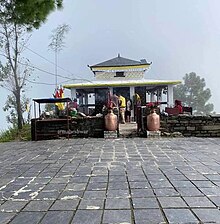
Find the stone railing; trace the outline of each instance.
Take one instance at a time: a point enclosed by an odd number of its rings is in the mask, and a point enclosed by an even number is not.
[[[167,132],[171,133],[178,132],[182,133],[183,136],[189,137],[193,136],[198,137],[220,137],[220,116],[202,116],[182,115],[177,115],[179,116],[175,116],[161,117],[161,128],[162,132]]]
[[[69,138],[74,137],[104,137],[104,119],[101,117],[78,117],[80,118],[62,119],[42,119],[44,120],[36,119],[32,119],[31,122],[31,128],[32,140],[54,139],[56,138],[65,137]]]

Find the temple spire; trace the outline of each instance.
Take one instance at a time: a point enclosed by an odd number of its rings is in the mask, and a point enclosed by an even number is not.
[[[118,53],[118,59],[120,57],[120,53]]]

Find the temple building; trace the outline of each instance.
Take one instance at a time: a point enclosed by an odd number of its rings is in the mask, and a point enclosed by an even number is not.
[[[127,99],[134,99],[135,94],[139,95],[141,99],[141,105],[145,106],[147,102],[158,102],[167,106],[173,106],[173,87],[182,82],[179,80],[151,80],[144,77],[147,71],[150,67],[152,63],[147,62],[144,58],[139,61],[133,60],[122,57],[118,53],[118,56],[114,58],[94,65],[88,66],[94,74],[94,79],[90,82],[85,82],[69,84],[64,85],[64,88],[71,89],[71,98],[78,98],[80,107],[84,113],[89,114],[89,108],[94,107],[95,109],[95,113],[100,113],[104,104],[107,102],[109,95],[118,94],[119,93]],[[93,105],[89,103],[89,98],[92,94],[95,98],[95,101]],[[132,117],[135,115],[132,113]]]

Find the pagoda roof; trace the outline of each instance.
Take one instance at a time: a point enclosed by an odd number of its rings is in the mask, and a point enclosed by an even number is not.
[[[152,63],[149,63],[145,60],[147,59],[142,59],[139,61],[129,59],[121,57],[119,53],[118,56],[112,59],[99,63],[95,65],[89,66],[92,70],[92,68],[101,67],[112,67],[129,66],[145,65],[149,65]]]

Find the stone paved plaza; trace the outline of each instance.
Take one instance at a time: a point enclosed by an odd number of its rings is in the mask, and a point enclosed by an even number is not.
[[[220,139],[196,138],[176,138],[170,139],[164,138],[156,139],[134,138],[118,139],[79,139],[5,143],[0,144],[0,223],[25,224],[33,224],[37,223],[50,224],[105,224],[116,223],[121,224],[186,223],[220,223]]]

